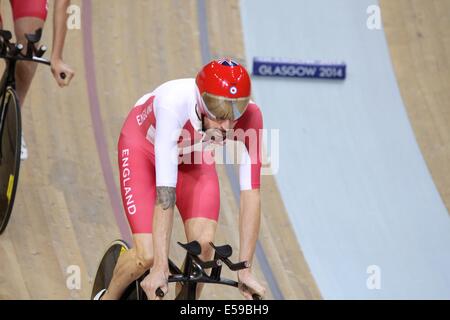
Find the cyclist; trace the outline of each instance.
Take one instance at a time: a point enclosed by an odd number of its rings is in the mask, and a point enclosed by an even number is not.
[[[202,248],[201,259],[211,260],[213,252],[209,242],[214,240],[219,212],[219,183],[214,162],[214,146],[224,144],[227,139],[242,141],[245,146],[243,154],[244,161],[240,164],[240,242],[239,259],[252,263],[260,225],[260,176],[261,164],[260,151],[261,143],[262,115],[258,106],[250,100],[251,80],[245,68],[231,59],[214,60],[204,66],[195,79],[180,79],[167,82],[139,99],[129,114],[123,126],[118,143],[118,157],[123,205],[133,234],[134,247],[120,256],[108,289],[103,289],[96,295],[95,299],[118,299],[130,283],[138,278],[152,266],[151,273],[140,283],[149,299],[158,299],[154,293],[159,286],[165,294],[168,290],[168,261],[169,241],[172,227],[174,206],[178,208],[184,222],[185,232],[188,241],[198,240]],[[255,279],[251,267],[238,272],[239,288],[245,298],[251,299],[253,292],[263,296],[266,289]],[[201,289],[199,285],[198,296]]]
[[[54,7],[53,32],[53,44],[51,58],[51,70],[58,85],[61,87],[67,86],[74,75],[74,72],[71,67],[64,63],[62,56],[66,31],[67,9],[70,4],[70,0],[54,0]],[[14,25],[14,31],[17,42],[24,45],[24,53],[26,50],[27,41],[24,34],[35,33],[36,29],[43,28],[47,16],[48,4],[48,0],[10,0],[13,15]],[[16,72],[16,85],[19,100],[22,106],[24,101],[37,67],[36,63],[21,61],[17,63]],[[22,142],[21,159],[23,160],[28,157],[27,149],[22,135]],[[3,23],[0,14],[0,29],[3,29]],[[65,74],[66,78],[62,79],[60,74]]]

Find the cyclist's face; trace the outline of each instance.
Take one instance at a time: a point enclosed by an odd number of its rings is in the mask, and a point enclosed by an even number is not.
[[[204,117],[204,127],[206,130],[211,129],[218,129],[224,131],[229,130],[233,128],[233,121],[229,120],[215,120]]]

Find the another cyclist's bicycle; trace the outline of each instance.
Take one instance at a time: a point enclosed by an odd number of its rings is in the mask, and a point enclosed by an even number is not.
[[[199,257],[201,251],[201,247],[197,240],[186,244],[177,243],[186,250],[186,254],[183,270],[179,269],[169,258],[169,270],[171,274],[168,281],[181,283],[181,289],[175,299],[178,300],[195,300],[197,284],[202,283],[217,284],[238,287],[238,282],[221,277],[222,267],[224,263],[230,270],[235,271],[247,268],[249,263],[245,262],[232,263],[229,259],[232,254],[232,249],[231,245],[216,246],[212,243],[209,244],[214,248],[215,252],[213,260],[209,261],[202,261]],[[100,263],[94,282],[91,299],[101,290],[109,286],[113,273],[114,268],[120,255],[129,249],[127,243],[121,240],[116,240],[110,246],[104,255]],[[131,284],[125,291],[120,300],[146,300],[147,297],[139,284],[148,273],[147,271],[145,274]],[[165,296],[160,288],[155,293],[160,297]],[[252,299],[257,300],[261,299],[260,295],[254,294]],[[206,274],[206,269],[211,269],[210,275]]]
[[[6,67],[0,82],[0,234],[5,230],[11,214],[18,182],[20,164],[21,142],[21,137],[22,133],[21,126],[20,102],[17,97],[15,75],[17,61],[30,61],[50,65],[48,60],[41,58],[47,49],[45,46],[40,46],[38,50],[34,44],[39,43],[43,29],[38,29],[35,34],[26,34],[27,43],[26,54],[21,53],[24,48],[22,44],[11,43],[12,35],[10,31],[0,30],[0,58],[4,59],[6,63]]]

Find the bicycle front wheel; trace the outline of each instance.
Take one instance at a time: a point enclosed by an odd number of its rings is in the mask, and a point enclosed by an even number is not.
[[[18,183],[20,163],[21,141],[21,115],[18,100],[15,91],[9,87],[6,91],[3,106],[2,104],[0,114],[3,114],[3,120],[0,124],[0,209],[0,235],[4,231],[8,223],[14,203],[15,195]],[[3,101],[3,96],[0,100]]]
[[[100,290],[108,288],[114,273],[114,269],[121,254],[122,254],[129,250],[129,246],[125,241],[121,240],[117,240],[112,243],[106,251],[99,265],[95,278],[92,291],[91,298],[92,300]],[[139,287],[137,281],[133,281],[127,288],[123,294],[120,300],[139,300]]]

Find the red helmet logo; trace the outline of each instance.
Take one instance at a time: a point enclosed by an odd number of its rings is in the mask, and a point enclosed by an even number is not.
[[[219,96],[231,98],[235,98],[250,97],[251,91],[251,81],[248,73],[244,67],[231,59],[222,59],[220,60],[215,60],[203,67],[196,77],[196,83],[199,89],[201,95],[205,92]]]

